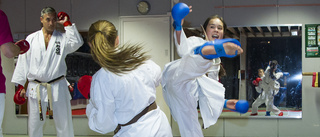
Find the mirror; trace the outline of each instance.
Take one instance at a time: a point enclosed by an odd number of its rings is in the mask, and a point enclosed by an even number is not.
[[[226,89],[225,96],[226,99],[244,99],[248,101],[250,105],[250,109],[247,113],[243,114],[236,113],[226,109],[223,110],[221,117],[235,117],[244,116],[250,118],[302,118],[302,102],[301,91],[302,69],[302,24],[286,24],[284,25],[264,25],[228,27],[227,32],[225,32],[225,38],[233,38],[237,39],[241,42],[244,53],[235,58],[221,58],[222,64],[226,71],[226,76],[221,77],[220,81]],[[256,91],[255,87],[252,83],[257,77],[259,68],[265,70],[271,60],[277,60],[278,63],[276,72],[285,72],[285,74],[289,74],[289,76],[283,76],[278,79],[280,86],[279,91],[275,91],[273,97],[273,103],[283,114],[283,116],[279,116],[272,112],[270,113],[270,117],[266,116],[266,106],[263,102],[258,108],[258,115],[254,116],[250,116],[253,102],[261,95]],[[187,36],[203,36],[201,28],[188,28],[184,29]]]

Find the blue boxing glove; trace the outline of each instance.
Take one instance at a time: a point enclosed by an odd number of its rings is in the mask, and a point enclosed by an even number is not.
[[[210,60],[215,58],[222,57],[226,57],[231,58],[237,56],[237,50],[234,55],[227,55],[224,49],[223,44],[229,42],[231,42],[240,46],[241,48],[241,45],[239,41],[235,39],[229,38],[225,38],[227,39],[216,39],[213,41],[206,42],[206,43],[201,46],[197,47],[194,51],[194,54],[199,54],[203,57],[207,59],[211,59]],[[203,55],[202,52],[201,53],[203,47],[205,47],[206,46],[214,46],[216,53],[217,54],[211,55]]]
[[[174,21],[173,24],[174,29],[178,31],[181,31],[182,30],[182,26],[181,23],[183,18],[188,14],[189,14],[190,11],[188,10],[190,10],[188,6],[189,5],[187,5],[184,3],[176,3],[178,4],[174,5],[171,12],[172,12],[172,16]]]
[[[244,100],[239,100],[235,105],[235,110],[233,109],[228,109],[230,110],[241,113],[242,114],[246,113],[249,109],[249,105],[248,101]],[[224,104],[224,108],[227,108],[227,101],[229,100],[226,99]]]

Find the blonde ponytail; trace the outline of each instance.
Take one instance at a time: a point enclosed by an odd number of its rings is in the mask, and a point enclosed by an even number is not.
[[[95,61],[102,67],[114,73],[119,75],[133,70],[140,66],[145,61],[151,57],[145,55],[147,52],[142,52],[142,48],[141,44],[126,44],[122,46],[116,47],[115,43],[117,36],[117,31],[115,27],[111,22],[104,20],[99,20],[91,25],[89,29],[88,36],[88,41],[91,45],[91,53]]]

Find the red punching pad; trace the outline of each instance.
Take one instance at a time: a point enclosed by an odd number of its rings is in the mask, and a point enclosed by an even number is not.
[[[90,98],[90,89],[92,78],[92,76],[86,75],[83,76],[79,78],[81,79],[78,80],[77,87],[80,92],[86,99]]]

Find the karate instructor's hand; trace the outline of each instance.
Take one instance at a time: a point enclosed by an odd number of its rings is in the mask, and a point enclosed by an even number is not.
[[[27,98],[26,96],[26,92],[25,89],[22,89],[20,93],[20,97]]]
[[[28,43],[29,42],[23,39],[21,40],[20,40],[14,44],[17,45],[19,48],[20,46],[20,54],[24,54],[25,53],[29,50],[30,46],[30,44]]]
[[[73,86],[71,85],[68,86],[69,92],[73,92],[74,90]],[[73,85],[74,85],[74,84],[73,83]]]
[[[68,14],[64,12],[59,12],[57,16],[59,21],[57,21],[57,23],[62,24],[64,26],[70,26],[73,24],[70,22],[70,18]]]

